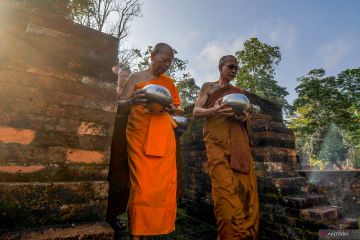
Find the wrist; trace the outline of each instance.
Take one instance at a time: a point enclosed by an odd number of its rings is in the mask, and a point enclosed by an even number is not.
[[[208,115],[211,116],[215,115],[216,111],[215,108],[211,108],[209,109],[208,110]]]

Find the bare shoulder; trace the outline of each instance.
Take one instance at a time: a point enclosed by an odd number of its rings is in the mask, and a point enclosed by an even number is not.
[[[202,85],[201,90],[202,92],[206,92],[210,90],[211,90],[212,86],[212,83],[210,82],[206,82]]]
[[[202,88],[201,88],[204,93],[210,94],[214,92],[215,91],[220,88],[219,84],[216,82],[207,82],[203,84]]]

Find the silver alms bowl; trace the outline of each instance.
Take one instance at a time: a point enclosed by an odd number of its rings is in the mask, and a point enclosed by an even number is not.
[[[224,96],[222,100],[222,103],[224,103],[228,106],[232,108],[235,113],[242,114],[244,110],[245,111],[249,111],[251,107],[251,105],[249,99],[243,94],[237,93],[233,93],[235,94],[229,94]]]
[[[145,95],[146,100],[147,99],[148,103],[148,107],[151,112],[157,112],[161,111],[164,107],[169,107],[172,101],[172,98],[170,93],[167,88],[164,87],[159,85],[153,84],[149,84],[142,88],[142,91]]]
[[[180,127],[186,127],[189,121],[186,117],[178,116],[172,116],[172,117],[176,124]]]

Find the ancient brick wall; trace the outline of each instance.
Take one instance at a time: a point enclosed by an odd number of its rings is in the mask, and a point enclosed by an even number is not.
[[[118,39],[94,30],[89,29],[57,17],[37,15],[1,0],[0,7],[0,212],[0,229],[7,231],[13,228],[64,223],[68,224],[87,221],[105,220],[108,189],[107,179],[111,139],[115,116],[115,98],[116,76],[111,73],[111,68],[117,61]]]

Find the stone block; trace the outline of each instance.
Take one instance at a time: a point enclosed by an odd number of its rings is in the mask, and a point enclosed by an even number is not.
[[[270,146],[266,146],[260,147],[254,146],[256,147],[252,147],[252,154],[255,162],[276,162],[293,163],[293,165],[296,161],[296,150],[292,148],[276,147]]]
[[[16,227],[37,226],[45,224],[54,224],[71,223],[89,221],[104,220],[107,203],[108,182],[98,182],[64,182],[42,183],[0,183],[0,208],[2,213],[0,216],[0,228],[4,229]]]
[[[15,232],[9,232],[0,234],[0,238],[4,240],[73,240],[77,239],[86,240],[114,240],[114,231],[111,226],[104,222],[95,222],[93,223],[88,223],[68,225],[36,229],[31,230],[31,229]]]
[[[2,171],[0,175],[0,182],[41,182],[64,181],[97,181],[106,180],[108,175],[108,164],[97,165],[91,164],[78,164],[53,164],[45,166],[37,165],[22,166],[16,165],[2,165]]]
[[[257,132],[253,133],[252,138],[251,138],[253,142],[255,147],[263,147],[267,146],[278,147],[286,148],[295,149],[295,142],[293,133],[289,132],[290,133],[279,133],[273,132],[267,131],[269,132]]]
[[[316,207],[308,208],[300,210],[300,215],[301,219],[304,219],[317,222],[326,223],[331,223],[339,221],[338,216],[338,211],[336,207],[328,206],[318,206]]]
[[[327,204],[327,200],[325,195],[311,194],[305,194],[307,195],[301,194],[297,194],[299,195],[285,196],[284,196],[281,202],[281,205],[286,206],[302,209],[305,208],[309,208],[315,206]]]

